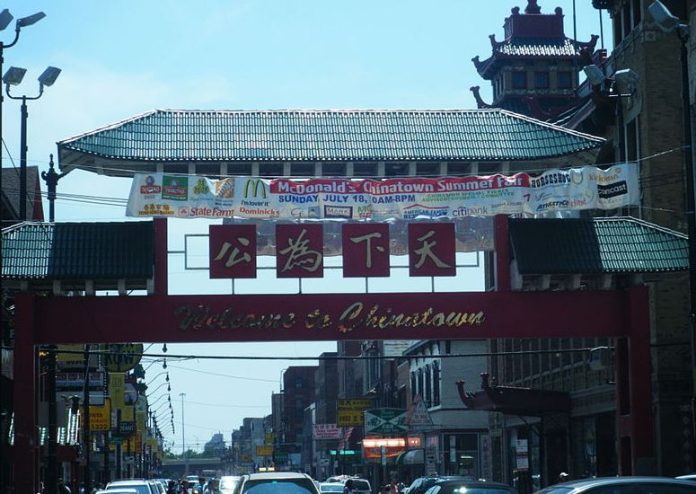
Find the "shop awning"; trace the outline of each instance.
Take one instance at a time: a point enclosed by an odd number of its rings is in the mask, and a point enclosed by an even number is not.
[[[423,449],[415,449],[411,450],[408,450],[402,453],[398,456],[396,460],[396,464],[409,465],[420,464],[424,463]]]
[[[484,373],[482,377],[481,391],[473,393],[466,392],[464,388],[464,382],[460,381],[456,383],[461,400],[467,408],[474,410],[494,411],[512,415],[531,416],[541,416],[548,413],[570,412],[571,400],[569,393],[563,392],[517,387],[490,385],[488,375]]]

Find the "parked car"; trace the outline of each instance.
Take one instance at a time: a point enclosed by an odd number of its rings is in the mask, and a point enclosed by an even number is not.
[[[347,488],[354,494],[372,494],[372,490],[370,482],[366,479],[357,477],[351,477],[345,480],[344,485]]]
[[[469,494],[517,494],[517,490],[514,488],[502,483],[462,479],[453,480],[439,480],[426,491],[426,494],[460,494],[464,493]]]
[[[693,481],[661,477],[624,476],[626,477],[612,477],[594,478],[575,480],[554,485],[541,490],[536,494],[696,494],[696,485]]]
[[[232,494],[239,483],[241,478],[240,476],[221,476],[219,481],[219,485],[218,487],[220,494]]]
[[[303,473],[287,472],[267,472],[265,473],[257,473],[242,475],[236,490],[234,494],[319,494],[319,490],[314,481],[309,475]]]
[[[408,494],[423,494],[438,481],[451,480],[472,480],[468,477],[452,476],[440,476],[435,475],[431,476],[418,477],[407,487],[408,491]]]
[[[692,474],[683,475],[676,477],[677,479],[695,481],[696,483],[696,473],[692,473]]]
[[[128,479],[126,480],[118,480],[110,482],[106,486],[106,491],[111,491],[117,489],[135,489],[138,494],[160,494],[159,490],[153,481],[142,479]]]
[[[344,489],[344,483],[340,482],[323,482],[319,483],[319,493],[342,493]]]

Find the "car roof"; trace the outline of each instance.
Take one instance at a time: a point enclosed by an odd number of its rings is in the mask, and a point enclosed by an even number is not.
[[[684,485],[693,487],[695,485],[692,481],[676,479],[670,477],[650,476],[623,476],[621,477],[604,477],[579,479],[561,483],[549,487],[559,487],[559,486],[576,488],[580,487],[585,488],[606,485],[629,484],[637,482],[652,483],[662,483],[674,485]]]
[[[108,486],[116,485],[120,486],[133,485],[138,485],[147,484],[151,481],[150,480],[140,479],[129,479],[125,480],[117,480],[109,482],[107,485]]]
[[[270,479],[291,479],[310,478],[307,474],[294,472],[262,472],[260,473],[253,473],[245,475],[249,480]]]
[[[456,485],[465,484],[472,487],[479,486],[498,487],[496,488],[504,487],[510,489],[509,485],[503,483],[475,480],[471,480],[464,477],[457,479],[450,479],[437,481],[434,485]]]

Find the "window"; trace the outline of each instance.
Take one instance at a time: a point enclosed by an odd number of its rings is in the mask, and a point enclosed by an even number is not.
[[[432,405],[436,406],[440,405],[440,371],[438,363],[434,361],[432,368],[433,393],[433,400]]]
[[[512,89],[527,89],[527,79],[526,72],[522,71],[512,71]]]
[[[537,71],[535,74],[535,88],[540,89],[548,89],[550,86],[549,77],[549,73],[545,72]]]
[[[322,175],[329,177],[341,177],[346,176],[347,172],[345,163],[324,163],[322,167]]]
[[[315,167],[314,163],[291,163],[291,176],[304,177],[315,177]]]
[[[261,163],[259,166],[259,175],[263,177],[279,177],[283,176],[283,163]]]
[[[435,177],[439,176],[440,172],[440,163],[416,163],[416,176],[423,177]]]
[[[557,73],[558,81],[557,87],[561,89],[565,89],[572,88],[572,75],[570,71],[560,71]]]
[[[361,162],[357,163],[354,163],[354,171],[353,175],[356,177],[375,177],[378,175],[377,170],[377,164],[370,162]]]
[[[425,389],[424,394],[425,394],[424,398],[425,402],[428,407],[432,406],[432,379],[431,370],[430,366],[426,366],[425,373]]]
[[[385,177],[403,177],[409,175],[409,163],[385,163]]]

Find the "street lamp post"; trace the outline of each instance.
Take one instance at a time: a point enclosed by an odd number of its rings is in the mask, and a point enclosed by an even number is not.
[[[184,476],[188,476],[188,459],[186,453],[185,445],[184,424],[184,398],[186,394],[182,392],[179,396],[181,397],[181,410],[182,410],[181,414],[182,436],[182,454],[184,461]]]
[[[666,32],[676,32],[680,42],[680,52],[681,72],[684,139],[684,151],[686,190],[686,208],[689,254],[690,313],[691,335],[692,398],[691,402],[693,435],[696,435],[696,194],[696,181],[693,154],[694,154],[691,115],[691,104],[689,90],[688,49],[687,45],[690,34],[689,26],[671,13],[659,0],[655,0],[648,8],[649,13],[660,29]]]
[[[11,99],[22,101],[21,110],[21,118],[20,161],[20,218],[23,222],[27,220],[26,202],[27,198],[26,162],[27,158],[27,132],[26,128],[28,115],[28,111],[26,102],[29,100],[38,100],[43,94],[44,88],[52,85],[60,74],[61,70],[55,67],[49,67],[38,77],[39,85],[40,83],[38,96],[13,96],[10,92],[10,86],[17,85],[22,81],[26,69],[15,67],[11,67],[3,77],[3,81],[5,84],[7,96]]]

